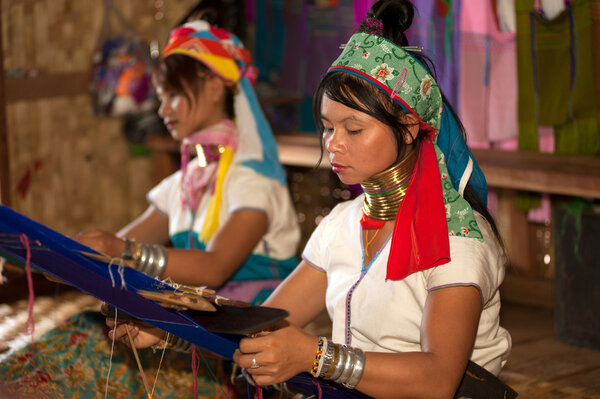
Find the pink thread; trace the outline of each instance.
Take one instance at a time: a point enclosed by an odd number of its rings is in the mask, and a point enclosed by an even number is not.
[[[192,362],[193,376],[194,382],[193,380],[194,398],[198,399],[198,383],[197,379],[199,364],[198,357],[195,345],[192,345]]]
[[[255,395],[254,394],[254,399],[263,399],[263,396],[262,387],[256,386]]]
[[[310,381],[317,387],[318,391],[318,399],[321,399],[322,397],[322,389],[319,382],[317,380],[313,379]]]
[[[397,81],[395,86],[390,95],[391,98],[394,98],[400,91],[403,86],[404,82],[405,84],[407,74],[407,70],[408,69],[404,68]],[[403,79],[402,82],[402,83],[398,89],[396,91],[397,86],[401,79]]]
[[[32,345],[34,341],[33,337],[34,331],[34,320],[33,313],[34,297],[33,282],[31,272],[31,251],[28,238],[23,232],[20,236],[20,240],[25,248],[26,252],[26,271],[28,283],[29,293],[28,315],[28,319],[26,325],[25,333],[31,334]]]

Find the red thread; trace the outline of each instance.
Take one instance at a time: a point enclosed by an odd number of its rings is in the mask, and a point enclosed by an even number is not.
[[[28,238],[23,232],[20,236],[20,240],[25,248],[26,252],[26,271],[28,283],[29,295],[28,314],[28,318],[25,329],[26,333],[31,334],[32,343],[33,345],[34,324],[33,309],[34,301],[34,297],[33,282],[31,272],[31,252]]]
[[[195,345],[192,345],[192,362],[193,376],[194,382],[193,380],[194,398],[198,399],[198,384],[197,377],[199,365],[198,357]]]
[[[254,394],[254,399],[263,399],[263,396],[262,387],[256,386],[255,395]]]
[[[319,382],[313,379],[313,380],[310,381],[317,387],[318,393],[318,399],[322,399],[322,389]]]

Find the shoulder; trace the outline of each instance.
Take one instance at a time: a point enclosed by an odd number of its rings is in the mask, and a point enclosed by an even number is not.
[[[450,246],[450,262],[431,269],[426,272],[429,290],[457,285],[473,285],[479,289],[484,303],[491,299],[504,278],[505,255],[489,224],[482,215],[475,213],[475,217],[484,239],[480,240],[475,238],[451,236],[449,240]]]
[[[182,176],[181,170],[179,170],[174,173],[168,176],[162,180],[154,187],[150,190],[150,195],[175,189],[179,189]]]
[[[278,187],[276,186],[286,187],[276,180],[263,175],[251,168],[239,163],[233,163],[230,168],[227,175],[228,185],[235,187],[241,186],[250,187]]]
[[[354,199],[341,202],[337,204],[327,216],[326,218],[337,218],[341,216],[346,216],[350,214],[354,214],[358,209],[362,209],[364,198],[364,194],[361,195]]]
[[[362,213],[363,195],[360,196],[352,200],[345,201],[337,204],[330,212],[330,213],[321,220],[316,229],[318,231],[322,234],[329,235],[335,233],[333,232],[340,233],[349,232],[353,227],[358,226]]]

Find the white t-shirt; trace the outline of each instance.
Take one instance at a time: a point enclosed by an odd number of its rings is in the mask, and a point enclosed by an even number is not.
[[[250,168],[234,162],[230,167],[224,182],[220,212],[220,222],[223,223],[231,213],[239,210],[250,209],[263,211],[268,219],[268,230],[259,243],[253,250],[253,254],[263,255],[275,259],[287,259],[295,255],[300,238],[300,231],[293,205],[289,194],[288,187],[275,180],[262,175]],[[171,237],[183,232],[191,231],[200,232],[202,227],[211,196],[206,194],[201,198],[193,224],[191,212],[187,209],[182,209],[180,196],[182,171],[178,171],[162,181],[148,193],[148,201],[169,218],[169,233]]]
[[[326,305],[329,315],[333,322],[332,338],[334,342],[356,346],[366,351],[385,352],[408,352],[421,351],[420,340],[420,329],[422,316],[427,296],[430,291],[451,286],[473,285],[480,290],[483,307],[471,360],[497,376],[506,361],[511,348],[511,339],[509,333],[499,325],[500,296],[498,288],[504,277],[504,258],[490,227],[484,218],[476,213],[476,219],[484,238],[483,242],[473,238],[449,237],[451,262],[440,266],[414,273],[399,281],[386,281],[387,260],[389,255],[391,236],[367,267],[363,268],[364,256],[360,223],[364,194],[353,200],[339,204],[320,223],[311,237],[303,253],[304,260],[314,267],[327,273]]]

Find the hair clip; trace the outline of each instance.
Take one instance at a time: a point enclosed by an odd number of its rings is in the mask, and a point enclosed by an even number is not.
[[[422,52],[424,48],[423,46],[402,46],[400,47],[406,51],[409,51]]]

